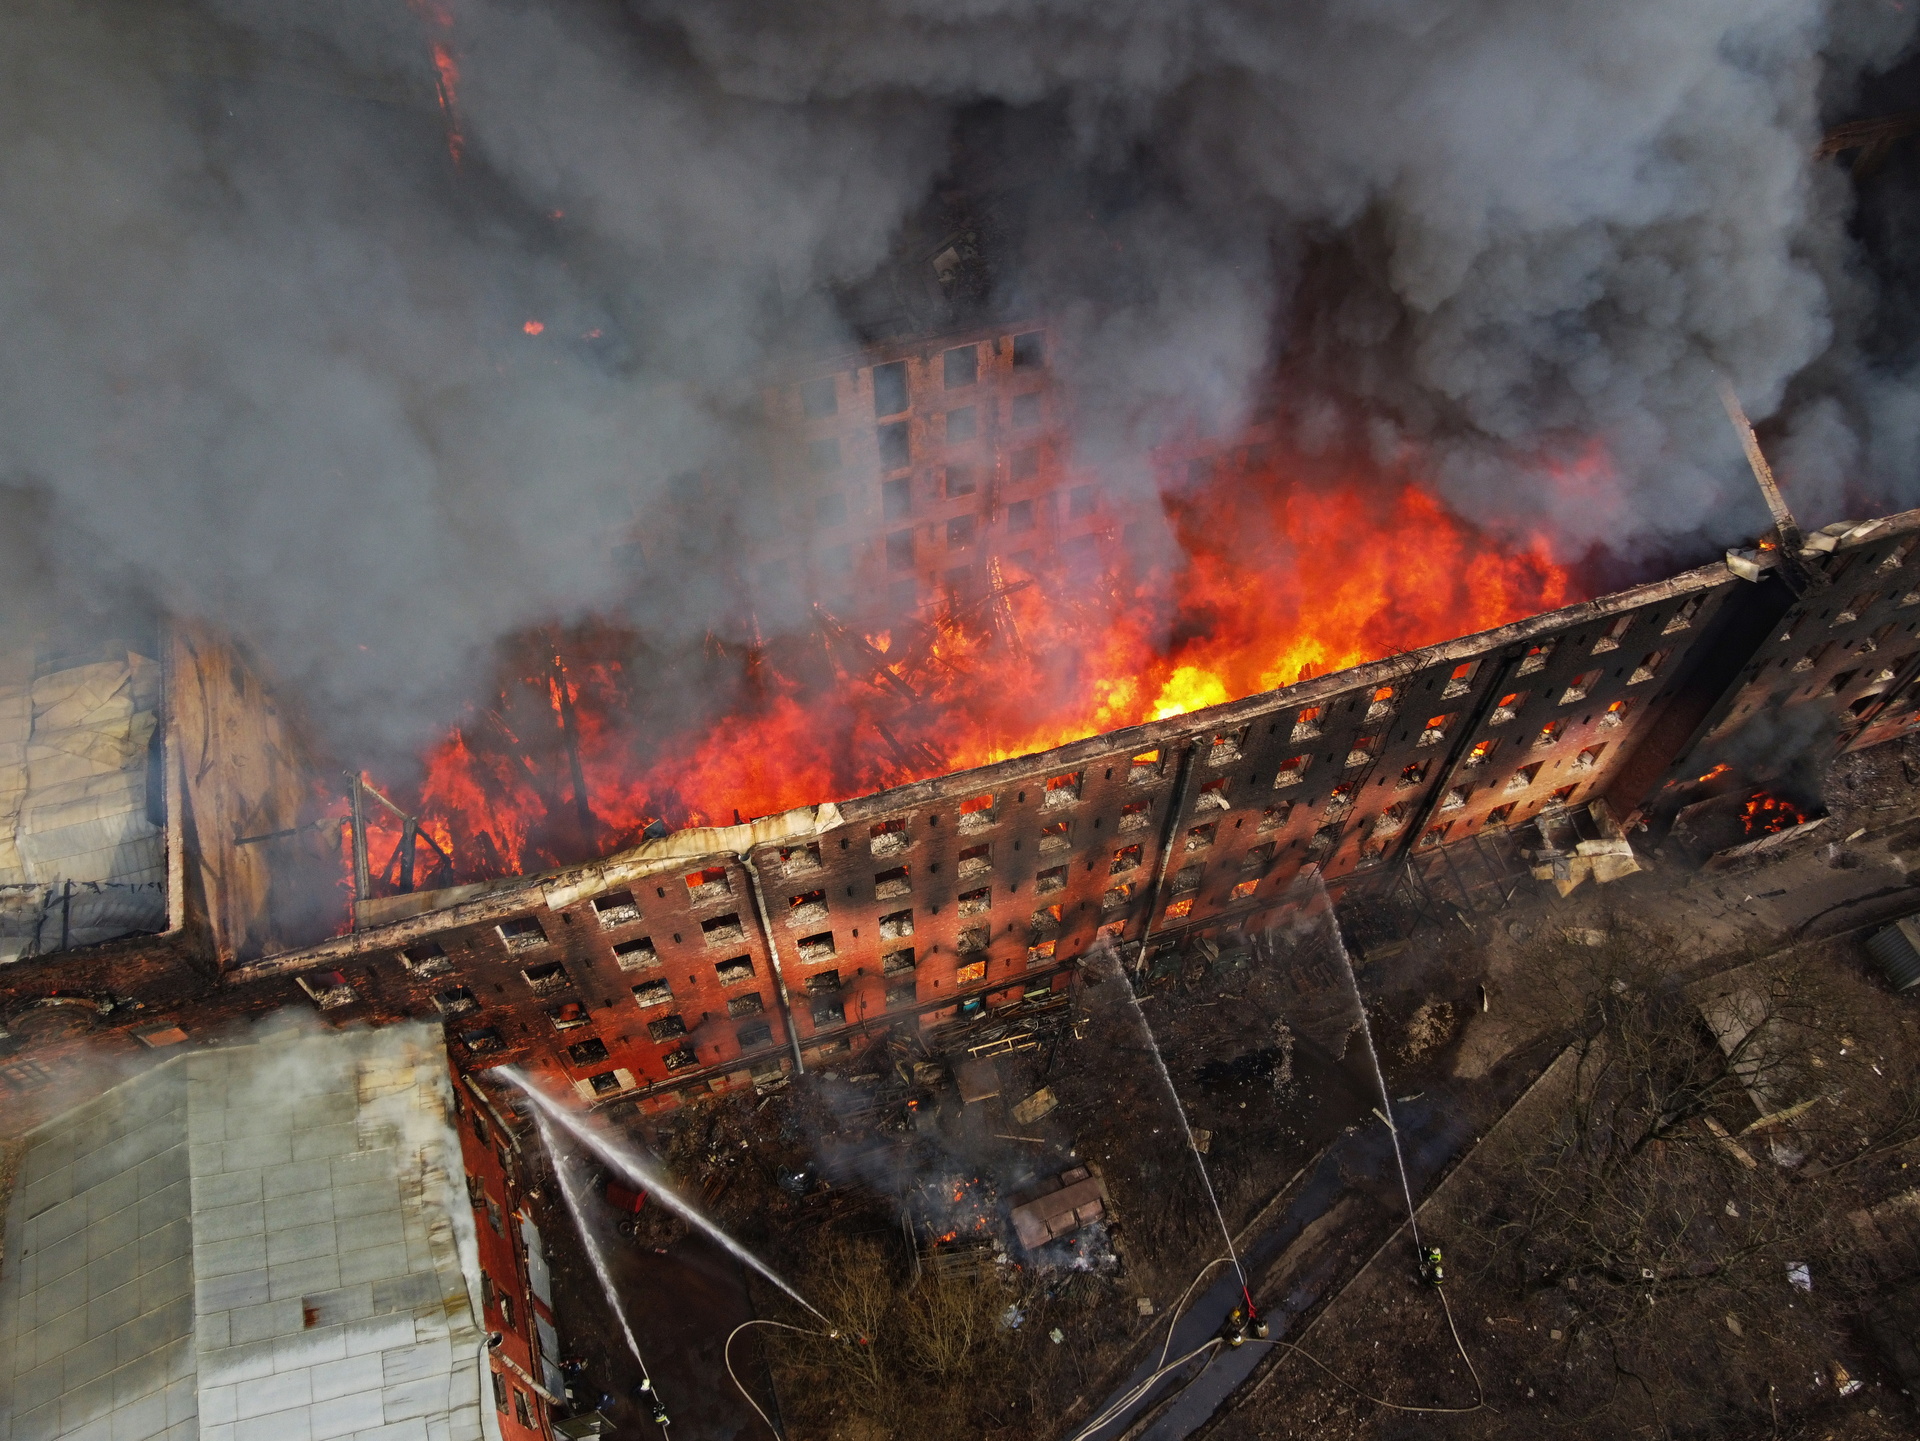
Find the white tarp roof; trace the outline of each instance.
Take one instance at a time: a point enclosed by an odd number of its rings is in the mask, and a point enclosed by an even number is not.
[[[148,755],[160,707],[160,664],[138,654],[36,674],[32,651],[0,652],[0,962],[136,931],[164,929],[166,911],[164,838],[161,826],[149,818]]]

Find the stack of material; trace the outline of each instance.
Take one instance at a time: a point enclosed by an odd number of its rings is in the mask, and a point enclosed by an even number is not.
[[[150,816],[148,754],[158,722],[160,667],[139,655],[56,670],[36,678],[30,651],[0,656],[0,961],[165,926],[165,857],[161,828]]]

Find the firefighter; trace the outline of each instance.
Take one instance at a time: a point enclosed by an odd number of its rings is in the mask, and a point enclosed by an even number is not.
[[[653,1388],[650,1378],[643,1378],[634,1389],[634,1395],[637,1402],[648,1409],[650,1417],[654,1423],[664,1428],[670,1424],[669,1414],[658,1394]]]
[[[1442,1284],[1444,1277],[1442,1249],[1436,1245],[1429,1245],[1422,1249],[1420,1261],[1420,1276],[1423,1283],[1437,1288]]]
[[[1228,1314],[1219,1333],[1221,1339],[1230,1347],[1237,1348],[1245,1343],[1248,1324],[1248,1315],[1241,1305],[1236,1305]]]

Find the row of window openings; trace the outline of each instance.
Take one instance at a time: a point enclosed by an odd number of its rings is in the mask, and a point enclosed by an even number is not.
[[[906,412],[909,406],[908,367],[904,360],[872,367],[874,414],[882,417]],[[977,344],[951,348],[942,353],[940,366],[944,390],[957,390],[974,385],[979,377],[979,352]],[[799,386],[802,411],[810,419],[824,418],[839,413],[838,376],[824,376]],[[1045,365],[1044,333],[1036,331],[1014,335],[1009,343],[1014,371],[1037,370]]]
[[[889,471],[905,468],[912,463],[913,452],[910,423],[897,421],[874,428],[876,453],[881,469]],[[807,467],[818,474],[839,470],[845,460],[840,436],[828,436],[807,443]],[[971,444],[979,434],[977,407],[969,406],[948,413],[945,418],[945,442],[948,446]],[[1043,419],[1041,395],[1034,393],[1013,396],[1009,409],[1010,422],[1015,431],[1039,428]],[[1011,461],[1016,479],[1038,472],[1038,447],[1027,446],[1013,452]]]

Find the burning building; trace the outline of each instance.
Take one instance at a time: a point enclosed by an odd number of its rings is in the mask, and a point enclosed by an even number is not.
[[[227,1017],[297,999],[333,1023],[437,1021],[463,1069],[515,1061],[599,1104],[630,1099],[654,1107],[828,1063],[900,1023],[935,1026],[1043,1001],[1098,939],[1136,950],[1245,929],[1306,866],[1348,896],[1439,868],[1544,820],[1601,806],[1628,827],[1660,817],[1674,781],[1695,775],[1758,713],[1842,747],[1871,744],[1912,725],[1917,585],[1910,564],[1920,513],[1823,530],[1786,559],[1767,550],[1227,701],[1042,749],[731,824],[652,828],[608,854],[529,873],[467,879],[450,864],[459,836],[358,774],[330,804],[302,729],[232,646],[182,623],[166,627],[152,765],[133,743],[133,670],[122,664],[115,776],[138,762],[142,823],[168,835],[166,896],[109,942],[49,922],[67,886],[35,881],[37,927],[6,971],[7,1083],[22,1103],[79,1047],[193,1036]],[[1029,463],[1001,445],[1005,484],[982,476],[998,536],[976,532],[981,564],[932,597],[918,568],[879,590],[888,554],[954,522],[912,489],[960,463],[923,466],[911,433],[904,479],[885,478],[865,530],[872,573],[853,571],[841,609],[952,614],[978,581],[991,607],[1019,574],[1050,585],[1040,546],[1068,555],[1108,544],[1132,521],[1067,500],[1047,529],[1026,530],[1012,472]],[[932,388],[952,430],[950,387],[993,414],[1053,391],[1023,379],[1041,332],[1021,331],[866,366],[827,397],[818,377],[799,380],[780,400],[801,416],[858,404],[860,429],[884,436],[890,408]],[[798,575],[807,544],[781,535],[755,564]],[[58,749],[57,729],[26,732],[32,757]],[[345,865],[351,922],[329,916]],[[562,738],[584,726],[556,701]],[[572,701],[564,674],[545,693]]]

